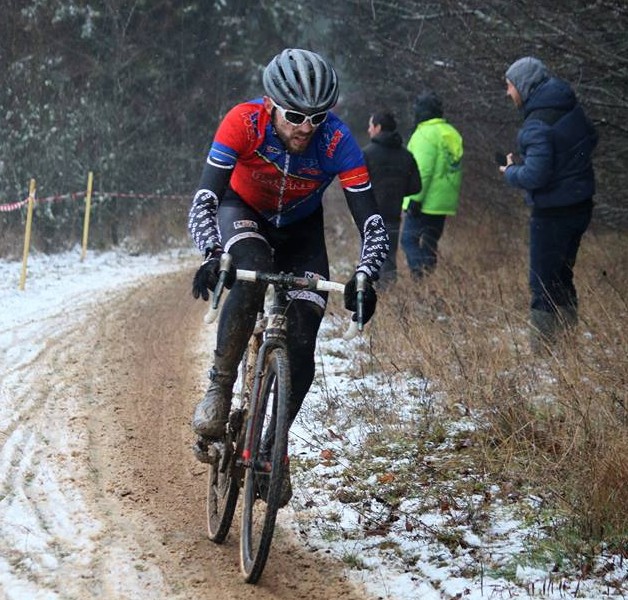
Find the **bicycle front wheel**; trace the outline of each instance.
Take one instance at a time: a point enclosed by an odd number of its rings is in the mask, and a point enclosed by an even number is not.
[[[247,583],[256,583],[261,575],[270,550],[280,498],[284,472],[287,467],[288,429],[287,404],[290,392],[289,366],[286,351],[282,348],[274,348],[268,352],[265,358],[263,372],[256,396],[253,401],[247,427],[247,449],[250,462],[245,474],[240,550],[242,571]]]

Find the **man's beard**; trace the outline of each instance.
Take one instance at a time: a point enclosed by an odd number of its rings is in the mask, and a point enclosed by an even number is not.
[[[311,141],[312,135],[300,136],[297,138],[283,136],[281,133],[277,133],[289,152],[293,154],[300,154],[304,153],[307,149]]]
[[[282,142],[290,154],[301,154],[306,151],[311,141],[314,134],[314,131],[304,134],[297,134],[297,137],[286,135],[283,130],[279,128],[275,121],[273,124],[275,131]],[[276,115],[275,118],[279,118]]]

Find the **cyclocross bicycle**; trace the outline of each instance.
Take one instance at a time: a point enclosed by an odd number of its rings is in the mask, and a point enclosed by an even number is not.
[[[209,468],[207,503],[208,535],[213,542],[221,544],[229,533],[241,489],[243,498],[240,544],[240,558],[241,570],[247,583],[256,583],[263,572],[271,546],[288,457],[288,413],[287,404],[290,393],[289,357],[287,351],[287,329],[290,325],[286,316],[290,291],[307,289],[331,292],[344,292],[344,284],[312,278],[298,277],[291,274],[236,270],[236,279],[251,282],[262,282],[273,286],[273,300],[268,310],[263,309],[258,314],[255,328],[241,361],[234,391],[234,406],[229,417],[223,442],[216,443],[210,448],[212,459]],[[221,274],[214,293],[207,321],[215,319],[231,257],[225,253],[221,259]],[[346,339],[354,336],[362,327],[362,300],[365,281],[358,280],[357,318],[345,335]]]

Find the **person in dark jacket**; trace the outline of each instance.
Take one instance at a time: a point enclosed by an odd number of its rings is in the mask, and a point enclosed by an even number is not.
[[[530,262],[529,281],[531,292],[531,343],[533,351],[539,352],[555,341],[558,333],[577,324],[578,299],[574,282],[573,271],[581,239],[591,220],[595,183],[592,155],[598,139],[594,126],[586,115],[569,83],[552,75],[541,60],[528,56],[515,61],[505,73],[507,94],[522,114],[523,124],[517,136],[520,160],[516,162],[512,153],[507,155],[506,166],[499,167],[507,183],[526,191],[525,198],[532,211],[529,223]]]
[[[371,139],[369,144],[363,148],[366,163],[370,176],[379,212],[382,217],[390,239],[390,248],[388,256],[380,271],[380,283],[383,288],[396,280],[397,272],[396,258],[400,228],[403,198],[408,195],[418,193],[421,189],[421,180],[418,167],[412,154],[403,147],[401,136],[397,130],[397,125],[394,115],[387,110],[380,110],[373,113],[369,119],[368,133]]]

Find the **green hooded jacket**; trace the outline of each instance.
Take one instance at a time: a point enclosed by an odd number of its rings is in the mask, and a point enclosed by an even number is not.
[[[403,203],[403,209],[407,210],[412,200],[421,204],[420,210],[424,213],[438,215],[455,215],[458,207],[462,176],[461,162],[463,154],[463,143],[462,138],[458,131],[443,118],[432,118],[418,124],[408,143],[407,148],[413,155],[419,167],[422,183],[422,189],[420,193],[405,197]]]

